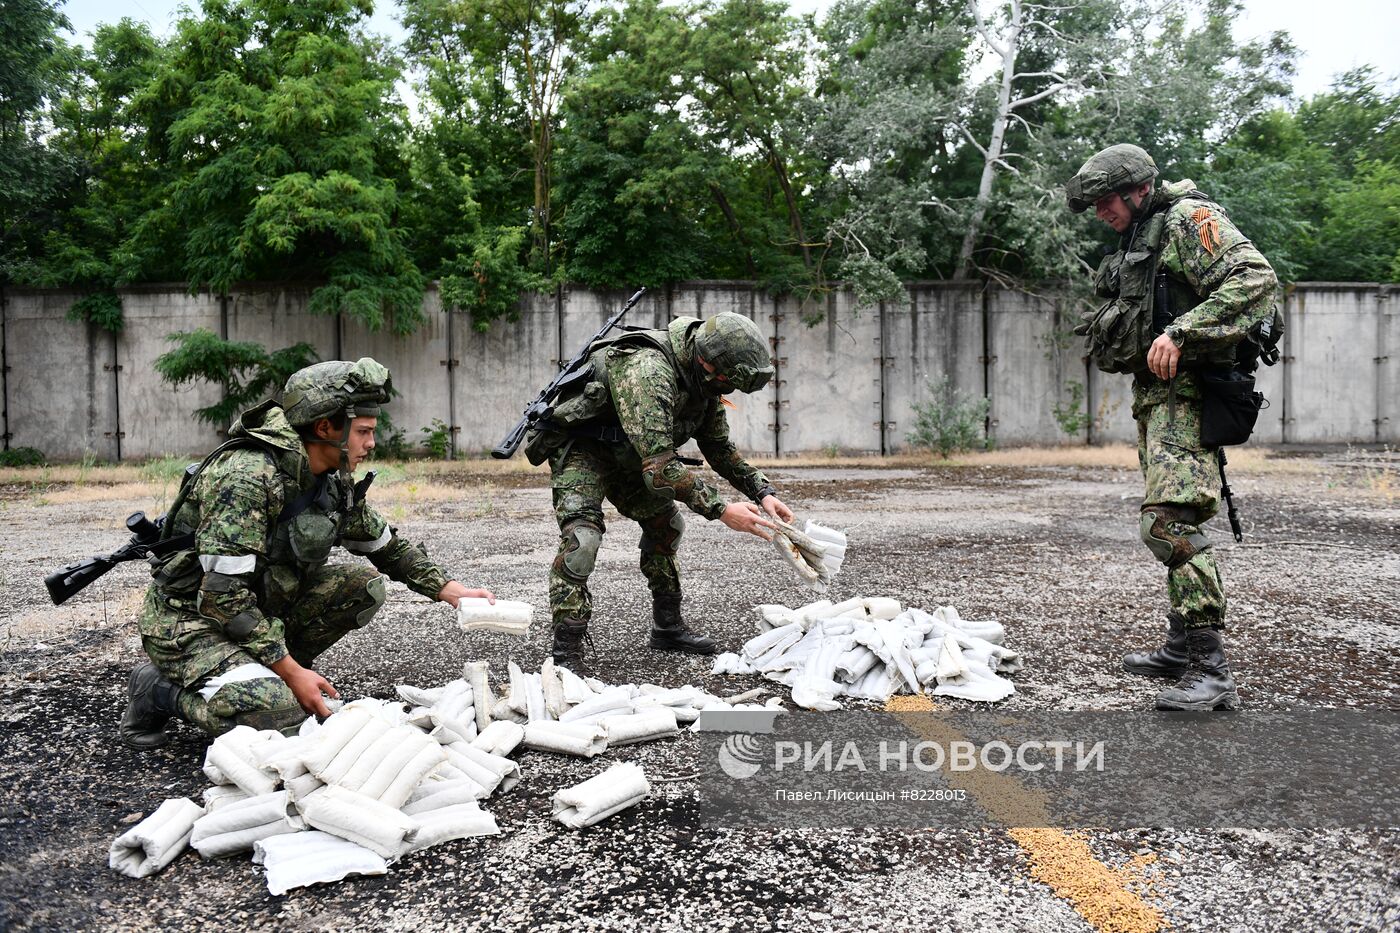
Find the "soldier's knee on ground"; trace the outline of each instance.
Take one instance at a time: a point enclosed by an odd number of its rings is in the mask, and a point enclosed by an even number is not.
[[[601,529],[590,523],[582,521],[575,521],[565,524],[561,534],[561,544],[553,566],[561,575],[576,581],[586,581],[594,568],[603,533]]]
[[[1199,510],[1190,507],[1171,504],[1155,504],[1143,506],[1140,518],[1140,538],[1157,559],[1172,570],[1192,559],[1197,554],[1212,547],[1211,542],[1201,529]]]
[[[279,678],[274,676],[236,682],[223,685],[206,701],[209,714],[221,728],[217,729],[216,735],[242,724],[261,730],[272,729],[288,734],[294,734],[307,717],[289,687]]]
[[[644,554],[656,554],[664,556],[675,556],[685,530],[685,520],[678,509],[673,508],[669,513],[665,513],[642,522],[643,531],[639,545]]]

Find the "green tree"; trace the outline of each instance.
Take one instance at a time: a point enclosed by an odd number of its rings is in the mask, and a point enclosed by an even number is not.
[[[638,0],[600,11],[588,28],[594,37],[586,51],[583,73],[571,84],[563,104],[563,129],[559,136],[559,199],[565,206],[558,225],[569,280],[600,286],[653,285],[707,274],[722,261],[705,219],[723,157],[712,151],[684,114],[694,63],[690,59],[691,27],[684,9],[652,0]]]
[[[45,112],[71,64],[58,31],[69,25],[52,0],[0,0],[0,83],[0,286],[15,278],[25,279],[32,275],[31,264],[37,241],[50,222],[48,211],[52,185],[63,169],[53,150],[43,142],[47,124]]]
[[[126,247],[138,257],[173,251],[192,289],[226,290],[239,281],[266,279],[313,281],[310,309],[320,313],[345,312],[373,329],[385,326],[404,334],[420,323],[424,279],[407,248],[398,222],[399,186],[407,177],[399,155],[406,117],[392,89],[400,66],[361,25],[372,9],[368,0],[203,0],[202,14],[183,17],[159,70],[133,101],[162,158],[177,167],[157,205],[143,216]]]
[[[56,221],[46,233],[32,277],[37,284],[78,288],[83,293],[71,308],[70,317],[91,321],[114,332],[123,326],[121,302],[114,288],[132,281],[180,279],[183,273],[169,250],[155,250],[141,257],[126,247],[144,216],[156,208],[172,174],[152,147],[146,129],[132,111],[132,98],[153,79],[160,62],[161,49],[145,25],[125,18],[116,25],[100,25],[94,33],[91,52],[76,46],[62,93],[52,108],[54,129],[52,144],[70,170],[53,194]]]
[[[834,274],[853,285],[860,306],[897,298],[903,291],[902,279],[926,276],[939,257],[946,261],[956,246],[959,213],[951,204],[972,191],[974,182],[965,153],[947,145],[962,84],[969,38],[964,5],[957,0],[913,5],[891,0],[848,0],[833,7],[820,30],[823,48],[818,96],[811,105],[813,151],[826,167],[815,196],[823,202],[829,221],[825,236],[835,256]]]
[[[588,3],[583,0],[405,0],[405,25],[409,31],[408,49],[425,69],[424,89],[434,108],[430,136],[445,154],[450,173],[473,173],[481,197],[491,204],[503,196],[505,210],[518,210],[523,179],[529,178],[528,215],[482,218],[489,237],[498,247],[502,238],[488,233],[493,229],[528,225],[531,265],[537,272],[550,273],[554,191],[553,162],[561,94],[574,69]],[[441,201],[454,209],[463,202],[453,193]]]
[[[803,83],[811,34],[801,21],[787,14],[786,4],[772,0],[716,0],[698,8],[689,45],[696,75],[689,91],[696,104],[698,126],[706,140],[729,158],[730,170],[714,180],[716,197],[737,238],[743,230],[759,280],[772,287],[785,291],[800,285],[820,285],[823,243],[809,234],[804,191],[815,179],[816,164],[806,154],[805,101],[811,90]]]
[[[315,362],[316,354],[311,345],[302,342],[270,353],[257,343],[225,340],[207,329],[201,328],[191,332],[171,334],[168,338],[176,347],[156,359],[155,370],[174,388],[200,381],[220,383],[224,391],[223,399],[214,405],[196,409],[197,419],[217,427],[230,425],[239,412],[280,391],[291,374]]]

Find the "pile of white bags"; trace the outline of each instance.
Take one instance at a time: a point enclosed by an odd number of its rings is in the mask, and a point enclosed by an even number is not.
[[[203,793],[203,807],[183,797],[165,801],[150,817],[122,834],[111,846],[109,866],[135,878],[154,874],[191,846],[206,859],[248,854],[265,868],[269,891],[277,895],[297,887],[339,880],[353,874],[382,874],[400,857],[452,839],[500,834],[495,818],[480,803],[521,781],[520,763],[508,756],[521,749],[591,758],[615,747],[673,736],[707,709],[762,708],[731,703],[695,687],[668,689],[653,685],[611,685],[578,676],[548,660],[537,674],[509,664],[510,691],[498,699],[491,691],[486,663],[468,662],[462,678],[436,688],[397,685],[398,702],[366,698],[339,706],[323,723],[309,718],[295,737],[241,726],[212,740],[203,771],[214,785]],[[645,799],[651,788],[639,766],[624,763],[554,795],[554,817],[570,829],[589,826]]]
[[[837,696],[883,701],[898,693],[927,693],[987,702],[1001,701],[1015,691],[1013,684],[1000,675],[1013,673],[1023,667],[1018,653],[1003,646],[1004,629],[999,623],[964,620],[953,607],[942,607],[931,614],[915,608],[904,609],[897,600],[881,597],[855,598],[834,605],[827,599],[795,609],[779,605],[759,605],[759,634],[744,645],[742,652],[718,655],[714,663],[713,674],[757,674],[790,687],[796,705],[825,712],[842,708]]]

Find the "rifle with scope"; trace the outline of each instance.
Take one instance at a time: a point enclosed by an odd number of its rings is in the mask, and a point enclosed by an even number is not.
[[[114,568],[119,563],[167,554],[193,545],[193,533],[160,540],[165,515],[151,521],[144,512],[138,511],[127,517],[126,526],[132,535],[128,543],[110,554],[88,558],[65,566],[45,577],[45,585],[54,604],[59,606]]]

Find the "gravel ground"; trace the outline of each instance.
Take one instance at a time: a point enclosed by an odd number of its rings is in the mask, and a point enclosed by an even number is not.
[[[522,784],[489,802],[504,835],[449,843],[401,861],[387,875],[270,896],[251,862],[183,857],[156,878],[133,882],[106,868],[109,841],[168,796],[199,796],[204,741],[185,726],[163,751],[137,755],[114,740],[127,672],[140,653],[132,616],[145,582],[143,565],[124,565],[62,608],[49,606],[41,576],[58,565],[121,541],[120,518],[150,504],[147,486],[17,482],[0,485],[6,534],[0,546],[4,633],[0,633],[0,929],[156,929],[438,930],[505,926],[555,930],[672,929],[864,929],[1061,930],[1394,929],[1400,921],[1400,835],[1393,831],[1138,831],[1078,833],[1072,840],[1160,916],[1160,923],[1095,912],[1038,873],[1036,848],[1003,831],[725,830],[700,820],[693,782],[658,783],[650,800],[588,831],[569,832],[548,818],[551,792],[596,772],[600,764],[526,754]],[[1117,657],[1158,637],[1164,594],[1160,569],[1137,540],[1138,475],[1125,465],[1019,465],[1005,458],[947,466],[779,466],[770,471],[798,512],[849,529],[852,544],[838,595],[892,595],[913,606],[956,605],[968,618],[997,618],[1028,662],[1005,709],[1146,709],[1158,685],[1120,672]],[[1268,458],[1231,478],[1246,518],[1248,547],[1234,547],[1222,520],[1213,523],[1234,619],[1229,649],[1248,709],[1400,707],[1400,580],[1393,456],[1356,464],[1348,456]],[[402,532],[427,544],[464,582],[542,606],[556,538],[543,473],[475,473],[466,471],[381,485],[372,495]],[[543,625],[524,643],[455,631],[451,612],[395,587],[376,622],[329,651],[317,665],[348,696],[390,696],[394,683],[438,684],[459,675],[464,660],[486,658],[501,677],[508,657],[536,670],[549,645]],[[597,676],[612,682],[699,683],[718,693],[735,693],[759,681],[711,677],[707,660],[677,660],[645,649],[647,594],[635,566],[638,529],[612,515],[595,577]],[[688,616],[732,651],[752,634],[754,603],[810,601],[765,545],[693,519],[682,552]],[[687,733],[679,739],[621,749],[604,760],[638,761],[654,779],[694,773],[696,741]]]

